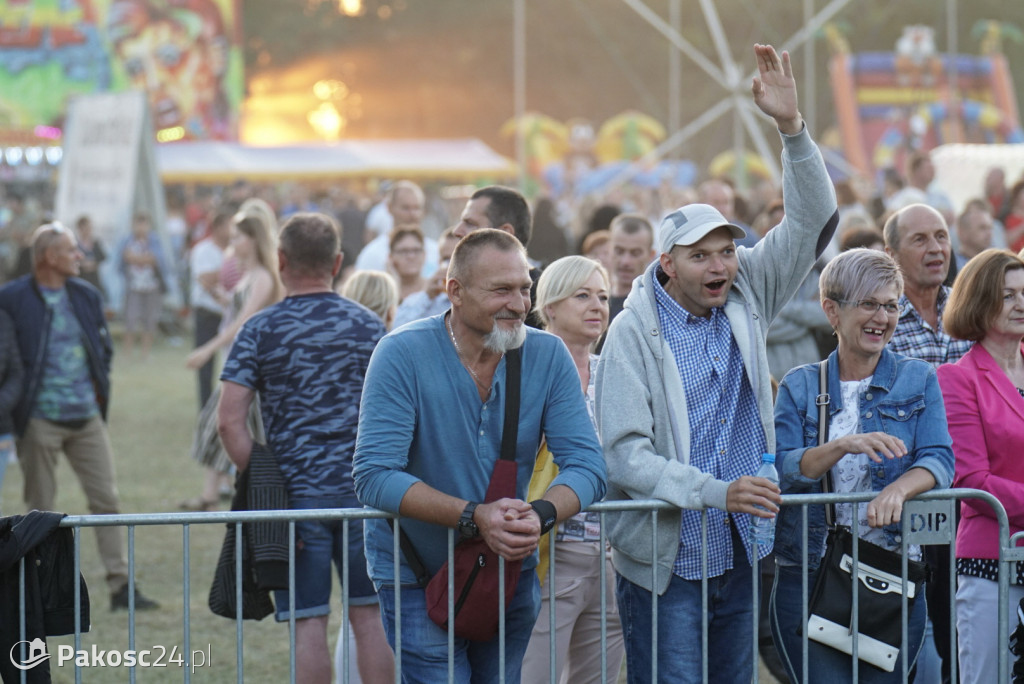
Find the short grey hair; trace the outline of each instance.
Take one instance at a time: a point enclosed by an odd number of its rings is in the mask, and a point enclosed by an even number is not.
[[[56,243],[60,236],[67,235],[77,244],[77,238],[75,232],[58,221],[54,221],[42,225],[35,229],[32,235],[31,242],[31,246],[32,262],[34,266],[40,264],[44,258],[48,249]]]
[[[471,232],[462,239],[455,248],[449,266],[448,279],[454,279],[465,285],[476,262],[478,253],[488,246],[503,252],[519,252],[526,261],[526,252],[521,242],[514,236],[501,230],[490,228],[486,228]]]
[[[549,323],[545,308],[566,299],[586,283],[595,271],[601,274],[606,290],[609,285],[609,277],[605,268],[598,261],[582,256],[574,255],[561,258],[551,263],[542,273],[537,283],[535,311],[546,327]]]
[[[898,265],[892,257],[882,251],[865,248],[854,248],[840,254],[833,258],[824,268],[819,279],[819,289],[821,300],[830,299],[837,301],[855,302],[863,299],[878,289],[890,285],[895,286],[897,297],[903,294],[903,278]]]

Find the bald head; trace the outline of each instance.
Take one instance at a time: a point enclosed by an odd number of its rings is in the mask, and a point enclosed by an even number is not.
[[[886,223],[883,232],[886,250],[899,264],[908,289],[914,290],[938,288],[947,276],[951,254],[948,226],[942,215],[932,207],[922,204],[912,204],[894,213]]]
[[[945,220],[937,210],[925,204],[915,203],[894,212],[884,224],[883,232],[886,250],[897,251],[904,235],[913,227],[918,226],[924,223],[933,224],[938,221],[945,225]]]
[[[956,229],[960,244],[960,254],[969,259],[992,246],[993,221],[990,204],[986,200],[975,199],[968,202],[962,212],[957,219]]]
[[[425,196],[421,188],[410,180],[399,180],[390,188],[387,198],[387,207],[394,220],[394,225],[404,225],[413,224],[418,226],[422,221],[425,208]]]
[[[33,233],[31,240],[31,249],[33,265],[36,266],[44,260],[49,250],[64,239],[69,238],[74,241],[75,237],[72,231],[59,222],[52,222],[38,227]]]
[[[78,247],[78,241],[73,231],[58,222],[53,222],[39,227],[33,233],[31,243],[33,262],[33,273],[40,284],[47,287],[62,287],[65,281],[80,274],[80,263],[82,255]]]

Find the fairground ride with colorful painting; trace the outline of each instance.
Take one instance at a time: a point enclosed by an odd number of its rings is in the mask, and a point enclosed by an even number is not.
[[[980,22],[975,28],[975,36],[981,39],[981,55],[939,54],[936,50],[933,30],[926,26],[906,26],[893,53],[851,53],[846,41],[833,26],[825,28],[833,54],[830,63],[831,84],[845,159],[854,170],[869,178],[885,168],[903,169],[906,153],[913,151],[926,151],[944,143],[1024,143],[1011,72],[1001,48],[1002,39],[1024,40],[1024,36],[1014,27],[996,22]]]

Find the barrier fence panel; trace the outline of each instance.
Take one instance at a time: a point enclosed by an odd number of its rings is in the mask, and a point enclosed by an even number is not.
[[[190,682],[196,659],[204,653],[192,651],[190,596],[192,584],[190,562],[191,530],[194,525],[234,524],[234,574],[236,681],[245,681],[243,613],[243,537],[245,524],[286,524],[288,541],[289,653],[289,681],[296,682],[295,605],[295,574],[296,522],[311,520],[344,521],[395,518],[391,514],[371,509],[317,509],[278,511],[66,516],[60,526],[74,528],[74,574],[79,577],[81,528],[125,525],[128,529],[129,586],[128,650],[134,654],[129,671],[130,681],[135,682],[137,668],[147,666],[136,652],[135,605],[135,532],[137,526],[180,525],[182,529],[182,634],[184,649],[183,681]],[[1024,531],[1010,537],[1006,511],[992,495],[978,490],[957,489],[928,491],[905,504],[901,521],[902,583],[908,582],[908,548],[927,544],[948,545],[950,559],[955,570],[955,508],[963,498],[979,499],[988,503],[994,511],[1000,530],[998,642],[998,670],[1009,680],[1009,579],[1016,563],[1024,560]],[[858,503],[870,501],[875,493],[855,494],[808,494],[783,496],[783,506],[799,506],[804,554],[801,560],[802,616],[805,625],[809,614],[808,508],[826,503]],[[652,521],[652,586],[657,586],[657,526],[659,511],[672,511],[674,507],[659,500],[599,502],[586,510],[600,513],[600,549],[607,549],[605,518],[610,512],[648,510]],[[708,662],[708,514],[701,512],[701,648],[703,681],[709,681]],[[599,572],[601,592],[600,659],[603,682],[618,682],[619,672],[608,672],[608,602],[616,600],[606,592],[606,565],[602,553]],[[454,530],[448,530],[448,679],[455,682]],[[345,663],[350,662],[348,611],[349,579],[348,524],[343,529],[341,646]],[[756,545],[752,569],[752,590],[754,682],[757,676],[760,594],[770,589],[762,586]],[[29,659],[26,625],[25,565],[23,558],[19,568],[19,645],[9,656],[23,664]],[[499,681],[505,682],[505,561],[499,560]],[[904,590],[902,598],[901,625],[902,681],[908,681],[909,597]],[[556,653],[555,600],[549,602],[549,680],[555,682],[558,675],[557,661],[566,654]],[[651,592],[651,638],[652,680],[658,681],[658,595]],[[948,591],[951,602],[950,661],[956,672],[955,605],[955,572],[950,573]],[[402,653],[402,590],[394,591],[396,653]],[[75,581],[74,650],[81,653],[80,585]],[[400,578],[400,518],[393,526],[394,577]],[[801,639],[800,663],[794,668],[805,676],[809,669],[807,629]],[[554,543],[549,544],[548,588],[553,593],[557,572]],[[859,580],[859,544],[852,545],[852,582],[855,593]],[[852,641],[853,680],[858,682],[860,643],[857,638]],[[853,603],[850,632],[857,633],[860,617],[858,605]],[[75,682],[83,681],[83,668],[75,657]],[[395,658],[395,682],[401,681],[403,663]],[[853,516],[853,538],[859,538],[858,516]],[[337,681],[348,683],[348,669],[337,673]],[[28,669],[21,669],[21,681],[25,683]]]

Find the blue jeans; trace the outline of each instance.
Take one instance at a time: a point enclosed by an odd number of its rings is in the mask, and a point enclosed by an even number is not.
[[[806,632],[803,612],[801,575],[802,566],[777,566],[770,604],[770,614],[772,633],[778,652],[792,683],[805,681],[798,674],[803,674],[802,653],[802,635]],[[808,640],[808,677],[805,683],[840,684],[852,681],[852,657],[825,645]],[[908,625],[908,651],[913,665],[922,646],[927,613],[926,601],[923,590],[915,597]],[[893,672],[888,673],[862,661],[859,665],[858,681],[865,684],[902,681],[902,652]],[[808,593],[813,591],[817,570],[808,572]]]
[[[737,547],[734,534],[734,568],[717,577],[708,578],[708,681],[728,683],[751,681],[753,674],[753,652],[754,648],[752,590],[753,575],[742,546]],[[673,574],[666,592],[658,597],[658,681],[685,684],[702,682],[702,584],[700,580],[685,580]],[[617,601],[625,639],[628,682],[632,684],[649,684],[652,680],[651,616],[652,612],[652,593],[617,575],[616,582]]]
[[[402,681],[408,684],[418,683],[431,684],[448,680],[448,633],[433,622],[427,613],[424,589],[403,587],[401,595],[401,613],[402,643],[401,666]],[[535,570],[522,570],[514,596],[506,611],[505,634],[505,681],[509,684],[517,684],[520,680],[522,662],[540,607],[540,592]],[[499,643],[498,636],[487,642],[470,641],[456,637],[454,641],[454,681],[460,683],[487,683],[499,681]],[[395,591],[393,586],[385,585],[378,592],[383,622],[389,645],[395,650]]]

